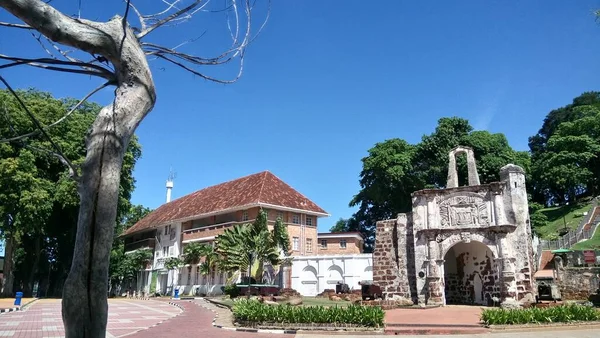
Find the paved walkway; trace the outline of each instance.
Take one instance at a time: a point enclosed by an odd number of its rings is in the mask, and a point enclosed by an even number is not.
[[[411,334],[432,334],[467,333],[471,334],[480,333],[485,333],[489,331],[480,324],[481,307],[475,306],[445,306],[447,307],[425,308],[403,308],[386,311],[385,319],[386,327],[386,333]]]
[[[293,337],[293,335],[283,335],[255,333],[232,331],[216,328],[211,325],[215,314],[211,311],[199,305],[198,303],[189,301],[178,301],[177,303],[184,308],[184,312],[180,315],[155,327],[137,333],[127,338],[174,338],[197,337],[222,338],[278,338],[276,337],[286,338]]]
[[[0,309],[5,309],[17,307],[14,304],[15,299],[13,298],[0,298]],[[25,305],[33,300],[33,298],[22,298],[21,302],[21,306]]]
[[[57,299],[43,299],[35,302],[23,311],[13,312],[0,315],[0,337],[30,338],[35,337],[64,337],[64,331],[61,313],[61,301]],[[120,299],[118,300],[109,300],[109,310],[107,330],[107,337],[117,337],[134,333],[171,318],[181,313],[180,309],[165,302]]]

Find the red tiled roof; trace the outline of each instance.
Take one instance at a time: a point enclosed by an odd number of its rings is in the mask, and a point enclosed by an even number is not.
[[[277,177],[268,171],[258,173],[202,189],[162,205],[123,233],[125,235],[155,228],[173,221],[180,220],[200,215],[215,213],[250,205],[270,205],[307,211],[327,215],[324,210]]]

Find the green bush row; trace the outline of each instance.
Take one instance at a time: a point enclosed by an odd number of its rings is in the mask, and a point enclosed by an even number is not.
[[[379,307],[373,307],[356,305],[352,305],[345,307],[301,306],[297,307],[289,305],[267,305],[253,300],[241,299],[236,301],[232,309],[235,319],[239,321],[247,321],[257,323],[273,323],[320,324],[352,324],[367,327],[379,327],[383,326],[384,318],[384,311]]]
[[[600,320],[600,312],[593,307],[575,304],[543,308],[511,309],[487,309],[482,312],[481,319],[484,324],[489,325],[502,325],[540,323],[551,323],[583,321],[596,321]]]

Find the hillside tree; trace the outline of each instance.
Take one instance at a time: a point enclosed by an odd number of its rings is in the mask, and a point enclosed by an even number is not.
[[[62,311],[66,337],[105,337],[108,307],[107,299],[109,262],[117,216],[120,175],[125,153],[137,127],[154,106],[156,101],[156,90],[148,62],[149,58],[160,60],[183,69],[201,78],[222,83],[231,83],[240,78],[246,46],[254,39],[252,13],[256,8],[257,2],[229,0],[226,5],[211,9],[208,5],[211,1],[191,0],[162,1],[165,6],[153,14],[142,14],[147,10],[156,10],[156,2],[153,7],[144,2],[138,7],[129,0],[124,2],[123,15],[116,15],[106,22],[95,21],[65,14],[54,7],[52,3],[39,0],[0,0],[0,7],[22,22],[1,22],[0,27],[5,35],[23,32],[39,41],[43,52],[48,53],[44,57],[0,54],[1,69],[19,66],[27,66],[85,75],[104,80],[101,84],[83,99],[106,87],[114,87],[114,100],[99,112],[86,138],[86,158],[81,164],[71,162],[64,154],[59,144],[52,142],[46,131],[47,126],[40,124],[24,102],[20,101],[21,108],[28,113],[36,129],[32,133],[40,133],[49,139],[52,153],[68,166],[77,186],[80,202],[73,260],[63,290]],[[197,41],[197,34],[175,46],[165,46],[150,41],[152,33],[163,27],[176,26],[180,27],[203,13],[224,13],[231,38],[231,45],[215,56],[203,57],[183,52],[181,46]],[[221,80],[205,74],[203,66],[222,65],[239,59],[239,70],[232,80]],[[0,80],[13,95],[19,96],[1,74]],[[25,140],[30,134],[19,137]],[[267,19],[261,23],[259,32]],[[179,31],[179,36],[187,32]],[[16,55],[21,51],[15,48]]]

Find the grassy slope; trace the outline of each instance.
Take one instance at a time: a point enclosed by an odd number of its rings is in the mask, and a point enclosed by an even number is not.
[[[589,202],[577,203],[579,204],[557,207],[552,207],[540,210],[539,212],[543,213],[548,218],[548,222],[546,226],[537,228],[536,231],[541,238],[548,239],[553,239],[552,236],[558,236],[560,230],[565,228],[564,227],[565,220],[568,229],[576,229],[584,217],[583,212],[589,212],[591,207]]]
[[[575,244],[571,249],[575,250],[596,249],[600,249],[600,229],[598,229],[592,237],[591,239]]]

